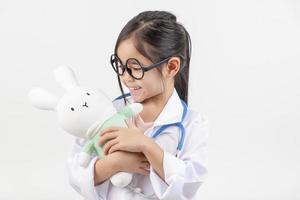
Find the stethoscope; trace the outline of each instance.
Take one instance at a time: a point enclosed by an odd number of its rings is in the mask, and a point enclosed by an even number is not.
[[[183,108],[183,112],[181,117],[181,121],[179,122],[168,124],[162,126],[154,132],[151,136],[153,138],[155,138],[164,133],[162,132],[169,127],[176,126],[180,129],[180,137],[179,142],[177,146],[177,150],[176,157],[177,157],[179,151],[182,150],[184,142],[185,136],[185,129],[183,125],[183,122],[187,114],[187,107],[186,103],[182,100],[181,101]],[[146,198],[154,197],[156,196],[155,194],[147,195],[143,193],[142,192],[141,188],[137,187],[132,186],[134,185],[129,184],[129,185],[125,187],[127,188],[134,192],[135,193],[140,195]],[[123,97],[122,95],[114,99],[115,100],[113,101],[118,100],[132,95],[129,93],[125,93]]]
[[[185,135],[185,129],[182,123],[183,123],[184,120],[186,116],[187,112],[187,107],[186,103],[182,100],[181,101],[183,107],[183,111],[181,119],[181,121],[179,122],[168,124],[162,126],[151,135],[152,138],[156,138],[157,136],[161,135],[166,128],[173,126],[177,126],[180,130],[180,139],[177,148],[178,152],[179,151],[182,149],[184,141]],[[123,98],[123,96],[121,95],[113,100],[113,101],[118,100]],[[124,98],[125,98],[132,95],[130,93],[126,93],[125,95],[124,93]]]

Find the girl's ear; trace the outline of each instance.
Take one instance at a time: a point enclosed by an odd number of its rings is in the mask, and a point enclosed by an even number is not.
[[[176,76],[175,75],[179,72],[180,68],[180,58],[178,57],[171,57],[169,60],[165,69],[166,69],[166,75],[168,78],[172,78]]]
[[[75,74],[71,68],[66,66],[60,66],[62,67],[58,67],[54,72],[54,76],[56,81],[67,91],[68,91],[75,87],[79,86],[78,82],[76,78]]]
[[[28,94],[28,98],[32,105],[37,108],[39,109],[48,110],[55,110],[58,102],[58,98],[53,94],[49,92],[43,88],[34,88],[30,90]]]

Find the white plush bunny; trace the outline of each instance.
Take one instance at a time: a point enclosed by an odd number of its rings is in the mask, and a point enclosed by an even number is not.
[[[101,130],[111,126],[127,127],[125,120],[140,112],[142,109],[142,105],[138,103],[133,103],[117,112],[108,97],[103,92],[98,89],[81,86],[78,83],[74,73],[71,68],[64,66],[58,68],[53,72],[56,80],[66,91],[64,95],[60,98],[53,94],[42,88],[34,88],[30,90],[28,97],[32,105],[40,109],[56,111],[60,126],[66,131],[74,136],[86,139],[86,142],[80,155],[79,159],[79,163],[82,167],[86,167],[93,155],[97,155],[100,159],[104,156],[102,150],[98,145]],[[120,187],[125,187],[132,181],[132,174],[124,172],[119,172],[111,177],[110,179],[113,185]]]

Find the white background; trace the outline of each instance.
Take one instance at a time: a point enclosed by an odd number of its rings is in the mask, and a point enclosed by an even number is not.
[[[199,191],[201,199],[206,200],[245,200],[252,199],[293,200],[300,199],[300,82],[299,58],[300,48],[300,3],[295,0],[256,0],[242,1],[238,0],[174,1],[143,1],[49,0],[0,0],[0,79],[1,103],[0,124],[1,128],[0,151],[0,199],[50,199],[81,199],[68,184],[65,165],[72,138],[58,127],[54,113],[38,110],[32,107],[27,100],[27,93],[32,86],[42,86],[62,96],[63,91],[54,80],[52,72],[58,65],[65,64],[73,67],[81,84],[99,86],[113,97],[119,94],[116,80],[109,63],[109,57],[113,50],[118,34],[127,21],[140,12],[146,10],[165,10],[173,12],[189,31],[193,42],[190,84],[190,107],[203,112],[209,117],[211,124],[211,133],[209,143],[209,178]]]

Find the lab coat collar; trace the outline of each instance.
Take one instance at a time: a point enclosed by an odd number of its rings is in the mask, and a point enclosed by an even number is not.
[[[181,120],[183,113],[184,109],[180,98],[175,88],[174,87],[172,95],[169,98],[166,104],[160,114],[154,122],[153,125],[154,127],[159,126],[181,122]],[[134,103],[134,101],[129,92],[127,95],[126,93],[126,100],[130,103]],[[115,99],[122,99],[121,96]]]
[[[156,126],[160,126],[168,124],[172,124],[175,123],[180,122],[183,114],[183,106],[181,102],[181,100],[176,90],[177,89],[173,89],[173,93],[172,94],[169,98],[166,104],[160,114],[154,122],[154,127]]]

